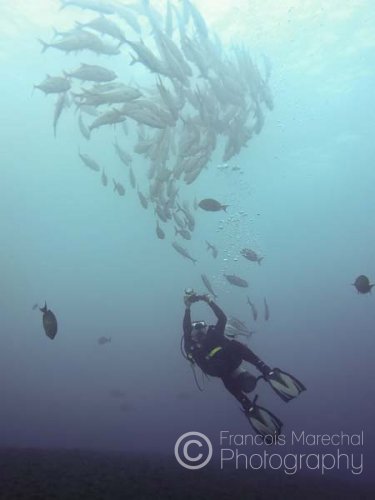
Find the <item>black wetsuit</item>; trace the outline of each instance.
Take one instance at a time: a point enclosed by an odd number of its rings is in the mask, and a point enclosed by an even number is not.
[[[203,337],[201,341],[195,341],[192,337],[192,327],[190,309],[186,308],[183,322],[184,340],[184,345],[187,355],[208,375],[221,378],[228,391],[247,409],[251,406],[251,402],[243,392],[236,379],[232,377],[232,373],[240,366],[243,360],[255,365],[261,373],[267,373],[270,369],[245,345],[235,340],[231,340],[224,336],[227,318],[223,311],[213,301],[209,301],[208,304],[212,309],[218,320],[216,325],[210,325],[207,332]]]

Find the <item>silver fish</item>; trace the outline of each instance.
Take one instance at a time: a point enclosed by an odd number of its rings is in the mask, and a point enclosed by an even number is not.
[[[95,171],[99,171],[102,169],[101,168],[97,162],[88,155],[87,154],[81,153],[79,151],[79,155],[84,164],[92,170]]]
[[[211,284],[208,278],[205,274],[201,274],[201,278],[203,282],[207,289],[214,298],[217,298],[217,296],[215,292],[214,292]]]
[[[56,134],[57,124],[59,119],[64,108],[68,106],[69,102],[68,96],[66,92],[65,93],[61,93],[57,100],[55,108],[53,126],[54,131],[54,135],[56,138]]]
[[[223,205],[216,200],[214,199],[202,199],[198,204],[199,207],[206,211],[210,211],[214,212],[222,210],[226,211],[229,205]]]
[[[192,261],[195,264],[197,261],[197,259],[193,258],[186,249],[182,247],[176,242],[172,242],[172,245],[175,250],[181,255],[187,259]]]
[[[229,283],[235,286],[246,288],[248,287],[248,282],[245,280],[235,275],[230,275],[224,274],[225,277]]]
[[[254,321],[256,321],[258,315],[257,310],[255,306],[250,300],[248,296],[247,297],[247,302],[249,305],[252,311],[252,313]]]
[[[161,227],[160,228],[159,222],[157,219],[156,231],[157,237],[160,239],[165,239],[165,234]]]
[[[142,192],[138,190],[139,191],[137,191],[140,202],[143,208],[147,209],[148,207],[148,201],[147,199]]]
[[[101,66],[96,65],[92,65],[81,63],[81,65],[78,69],[71,72],[64,72],[67,76],[71,77],[85,81],[102,82],[108,82],[114,80],[117,76],[115,72]]]
[[[212,252],[212,256],[215,258],[217,258],[218,252],[217,248],[212,244],[207,241],[206,242],[207,246],[207,250]]]
[[[82,135],[88,140],[90,139],[90,132],[84,123],[82,117],[82,116],[80,113],[78,120],[79,129],[80,129]]]
[[[37,85],[33,86],[46,94],[56,93],[60,93],[65,92],[69,90],[71,86],[69,80],[64,77],[54,77],[47,75],[44,81]]]
[[[123,185],[119,182],[115,181],[115,179],[113,179],[114,189],[113,191],[118,193],[119,196],[124,196],[125,194],[125,189]]]
[[[106,174],[105,173],[104,169],[103,169],[101,178],[101,182],[104,187],[106,187],[108,184],[108,179]]]
[[[263,259],[263,257],[261,257],[254,251],[248,248],[245,248],[240,251],[241,255],[248,260],[255,262],[257,262],[260,266],[260,264]]]

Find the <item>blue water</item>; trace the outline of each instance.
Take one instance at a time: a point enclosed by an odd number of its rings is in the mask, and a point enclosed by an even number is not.
[[[118,449],[131,452],[171,454],[178,435],[196,429],[216,440],[222,428],[238,434],[251,432],[235,401],[218,380],[210,379],[202,393],[196,389],[189,364],[182,358],[179,347],[182,332],[183,292],[187,286],[205,292],[200,276],[203,272],[210,278],[224,312],[242,319],[256,331],[248,345],[266,362],[296,374],[309,390],[287,406],[265,386],[259,387],[260,401],[284,421],[286,430],[304,430],[309,433],[365,432],[365,477],[374,466],[374,332],[375,312],[373,295],[358,295],[351,284],[360,273],[375,281],[373,218],[375,194],[374,144],[375,85],[375,9],[372,2],[293,2],[277,11],[277,2],[239,2],[235,9],[224,3],[222,9],[207,1],[198,2],[210,28],[216,31],[226,47],[235,40],[248,46],[261,67],[261,54],[266,54],[272,65],[270,84],[275,106],[273,111],[265,111],[265,128],[228,164],[239,166],[243,172],[220,170],[222,143],[201,176],[190,186],[180,184],[181,200],[212,197],[230,205],[227,213],[194,212],[196,227],[191,242],[181,242],[198,261],[195,265],[179,256],[170,245],[174,238],[173,225],[167,224],[165,241],[156,239],[154,209],[143,210],[112,145],[115,137],[131,153],[135,128],[129,119],[130,136],[125,136],[121,126],[95,129],[89,142],[80,135],[73,107],[63,112],[54,139],[52,126],[55,98],[32,88],[46,77],[76,68],[81,61],[113,68],[126,83],[153,86],[155,80],[139,66],[129,66],[130,58],[124,47],[121,56],[67,55],[51,49],[42,55],[37,38],[51,40],[51,26],[66,30],[77,20],[89,20],[94,14],[73,7],[59,12],[58,1],[0,5],[0,29],[4,36],[0,46],[1,77],[0,259],[1,265],[0,446]],[[41,313],[32,310],[33,303],[45,303],[56,313],[60,328],[53,342],[43,334]],[[84,167],[78,156],[78,148],[104,165],[111,184],[104,189],[97,174]],[[133,168],[144,192],[148,192],[145,159],[133,154]],[[252,247],[265,257],[260,266],[239,256],[242,247]],[[223,279],[223,272],[244,277],[250,284],[247,290],[233,287]],[[193,310],[194,319],[214,320],[211,312],[201,304]],[[127,189],[124,199],[113,193],[111,177],[121,180]],[[247,293],[259,308],[259,320],[254,324],[246,299]],[[220,253],[216,260],[206,251],[205,239],[214,242]],[[265,323],[262,304],[266,296],[272,317]],[[111,343],[100,347],[96,340],[102,335],[113,338]],[[111,397],[110,390],[124,390],[124,401]]]

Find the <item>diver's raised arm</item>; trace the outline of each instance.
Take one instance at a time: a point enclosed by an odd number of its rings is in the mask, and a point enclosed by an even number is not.
[[[224,334],[227,318],[225,314],[219,306],[211,299],[209,295],[206,295],[201,298],[211,307],[211,308],[217,318],[216,328],[218,332]]]
[[[191,321],[191,317],[190,306],[186,306],[183,321],[183,327],[184,337],[185,341],[190,340],[191,336],[192,328]]]

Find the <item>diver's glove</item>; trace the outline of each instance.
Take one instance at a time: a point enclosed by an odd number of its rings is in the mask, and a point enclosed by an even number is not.
[[[185,292],[184,299],[184,303],[186,308],[190,308],[191,304],[200,300],[198,295],[191,289],[186,289]]]
[[[197,296],[198,300],[204,301],[205,302],[209,304],[213,301],[212,297],[208,294],[203,294],[205,295],[201,295]]]

